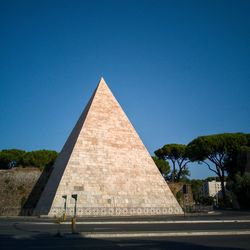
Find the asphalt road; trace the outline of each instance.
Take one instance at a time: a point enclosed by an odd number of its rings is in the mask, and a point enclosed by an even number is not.
[[[215,249],[223,250],[250,249],[250,213],[233,213],[228,212],[214,215],[179,217],[157,217],[103,218],[82,218],[77,220],[77,227],[78,234],[71,234],[71,226],[69,222],[65,224],[58,224],[52,219],[28,217],[4,218],[0,218],[0,249],[77,249],[148,249],[153,250],[168,249],[202,249],[206,250]],[[178,233],[190,234],[185,236],[176,235]],[[142,236],[149,233],[148,237]],[[163,233],[164,237],[158,236]],[[132,235],[142,235],[140,237]],[[213,235],[205,235],[211,233]],[[123,237],[126,233],[127,237]],[[89,238],[93,236],[97,238]],[[154,238],[151,234],[154,233]]]
[[[246,230],[250,230],[250,222],[236,222],[214,223],[189,223],[189,220],[184,223],[171,223],[163,224],[165,223],[158,224],[157,222],[153,223],[145,224],[105,224],[105,222],[98,224],[77,224],[76,228],[78,232],[142,232],[155,232],[153,231],[162,232],[171,232],[176,231],[180,232],[195,231],[209,231]],[[49,233],[53,234],[59,231],[63,233],[71,233],[71,224],[58,224],[51,222],[43,224],[40,222],[12,222],[10,223],[6,222],[4,223],[0,223],[0,234],[38,234]]]
[[[133,249],[162,250],[160,249],[175,250],[183,249],[188,250],[195,250],[199,249],[206,250],[236,250],[250,249],[249,240],[249,236],[226,237],[224,236],[218,237],[214,236],[204,237],[201,236],[196,238],[190,237],[155,238],[148,239],[98,239],[76,238],[69,239],[41,236],[34,239],[24,238],[11,238],[1,237],[0,246],[1,249],[40,249],[64,249],[62,250],[71,249],[75,250],[86,249],[118,249],[123,250]]]

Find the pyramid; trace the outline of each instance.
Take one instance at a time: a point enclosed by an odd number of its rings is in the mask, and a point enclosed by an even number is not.
[[[77,195],[76,212],[78,216],[96,215],[101,216],[149,215],[164,214],[183,214],[182,210],[144,145],[126,115],[108,87],[103,78],[102,78],[67,140],[55,163],[51,174],[34,211],[34,214],[53,216],[60,216],[64,213],[65,197],[67,195],[66,214],[73,215],[74,211],[75,201],[72,197],[72,193]]]

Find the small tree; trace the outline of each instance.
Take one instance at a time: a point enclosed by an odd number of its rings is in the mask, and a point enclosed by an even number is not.
[[[22,150],[16,149],[8,149],[6,150],[1,150],[0,153],[0,169],[7,169],[12,167],[16,167],[22,165],[22,160],[23,156],[26,152]]]
[[[232,158],[232,155],[239,150],[241,146],[245,145],[247,143],[247,139],[245,135],[241,133],[226,133],[224,134],[220,134],[205,136],[198,137],[188,144],[188,153],[190,160],[195,161],[202,162],[208,166],[208,168],[218,176],[221,183],[222,191],[222,195],[224,203],[226,203],[225,181],[226,167],[226,162]]]
[[[232,196],[234,197],[238,200],[240,207],[245,208],[250,208],[250,174],[246,172],[247,165],[249,164],[250,149],[249,144],[249,140],[247,146],[244,146],[240,147],[240,150],[234,153],[231,158],[227,160],[225,164],[227,172],[228,172],[227,189],[231,191],[236,196]]]
[[[194,201],[197,203],[200,202],[201,194],[200,196],[202,186],[204,182],[204,180],[194,179],[192,180],[190,180],[191,187]]]
[[[59,154],[55,151],[49,150],[37,150],[35,151],[28,152],[24,155],[23,160],[23,164],[26,166],[30,166],[37,167],[41,170],[42,170],[47,167],[51,167],[54,163],[58,155]]]
[[[152,156],[152,158],[154,161],[159,170],[165,179],[167,177],[170,172],[170,167],[168,162],[155,156]]]
[[[249,209],[250,207],[250,173],[244,173],[243,175],[237,174],[235,175],[233,179],[231,178],[227,184],[228,188],[235,194],[239,203],[242,208],[246,208]]]
[[[156,156],[164,160],[169,160],[172,164],[172,168],[171,177],[172,181],[180,181],[180,179],[185,177],[185,176],[189,175],[189,171],[188,170],[187,165],[190,161],[187,154],[186,145],[180,144],[168,144],[155,151]]]
[[[226,171],[227,171],[230,177],[230,178],[234,178],[234,175],[238,174],[239,172],[242,176],[245,172],[246,168],[248,159],[248,155],[250,155],[250,147],[248,146],[241,146],[238,151],[233,152],[230,157],[227,158],[225,162]]]

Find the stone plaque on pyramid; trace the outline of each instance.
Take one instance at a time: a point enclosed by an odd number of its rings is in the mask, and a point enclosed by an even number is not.
[[[96,89],[68,138],[53,167],[52,172],[38,202],[34,212],[36,214],[52,216],[60,216],[64,213],[65,199],[66,201],[66,214],[73,215],[74,211],[75,201],[71,196],[77,194],[76,212],[78,216],[96,215],[103,216],[144,215],[169,214],[183,214],[182,210],[144,145],[120,105],[103,79],[102,78]]]

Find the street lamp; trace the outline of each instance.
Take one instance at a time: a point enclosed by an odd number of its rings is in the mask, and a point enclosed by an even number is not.
[[[63,195],[62,197],[64,200],[64,208],[63,219],[65,222],[66,218],[66,208],[67,204],[66,206],[67,200],[67,195]]]
[[[64,211],[66,211],[66,205],[67,199],[67,195],[63,195],[62,197],[64,200]]]
[[[77,194],[73,194],[71,195],[72,197],[75,201],[74,213],[74,217],[76,217],[76,212],[77,198]]]
[[[74,213],[74,217],[72,217],[71,224],[72,233],[76,233],[76,212],[77,198],[77,194],[72,194],[71,196],[75,201]]]

